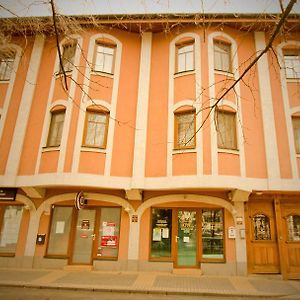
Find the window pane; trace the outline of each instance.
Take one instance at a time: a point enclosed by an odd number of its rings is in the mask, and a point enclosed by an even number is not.
[[[214,66],[215,70],[218,70],[227,72],[231,72],[231,58],[230,60],[231,54],[231,46],[217,41],[215,41],[214,44]]]
[[[296,151],[298,153],[300,153],[300,117],[296,117],[292,118],[294,133],[294,139]]]
[[[47,253],[50,255],[67,255],[69,241],[72,218],[73,207],[60,207],[56,206],[52,211],[52,220]]]
[[[15,253],[19,232],[23,208],[22,206],[6,206],[1,208],[4,210],[4,214],[3,219],[1,226],[0,241],[0,253]]]
[[[192,44],[181,47],[178,47],[177,50],[177,72],[180,72],[192,70],[194,69],[194,45]]]
[[[216,126],[218,141],[218,146],[219,148],[228,149],[237,149],[236,132],[236,126],[235,113],[231,113],[219,111],[217,111],[217,122]]]
[[[189,147],[193,147],[195,144],[195,125],[194,121],[195,117],[194,111],[193,113],[179,114],[175,115],[176,120],[177,124],[177,131],[178,129],[177,136],[177,146],[181,148]]]
[[[166,209],[152,208],[152,226],[151,233],[152,231],[151,242],[151,257],[155,258],[164,257],[171,257],[171,250],[172,216],[172,209]]]
[[[223,209],[203,209],[202,212],[202,243],[203,247],[202,256],[203,258],[214,259],[224,259],[224,243],[223,220]]]
[[[120,220],[121,208],[101,208],[100,226],[99,231],[99,238],[97,250],[97,257],[118,257],[118,253],[120,230]]]
[[[300,59],[298,55],[285,55],[284,58],[285,63],[286,77],[289,78],[300,78]]]
[[[0,80],[9,80],[13,69],[14,59],[14,58],[7,57],[5,58],[1,58],[0,65]]]
[[[295,215],[293,216],[289,216],[287,219],[288,236],[288,240],[291,241],[300,241],[300,216]]]
[[[111,74],[113,70],[114,48],[108,47],[102,45],[98,45],[96,48],[96,53],[94,70],[97,71],[102,72],[109,73]]]
[[[185,71],[185,55],[183,54],[179,54],[178,57],[178,72],[182,72]]]
[[[187,72],[189,70],[193,70],[194,68],[194,64],[193,59],[194,57],[193,52],[190,52],[186,54],[186,68]]]
[[[255,215],[252,219],[253,223],[254,235],[254,240],[271,240],[270,222],[268,217],[262,214],[257,214],[259,215]]]
[[[58,146],[60,145],[62,136],[63,128],[65,113],[65,111],[61,111],[63,112],[56,112],[52,113],[50,128],[47,146]]]

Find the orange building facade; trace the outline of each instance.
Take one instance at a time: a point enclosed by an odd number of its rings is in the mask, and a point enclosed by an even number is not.
[[[225,21],[222,25],[214,24],[206,27],[189,24],[166,31],[164,25],[143,32],[110,26],[95,29],[87,27],[85,31],[60,39],[61,59],[60,64],[54,37],[44,34],[26,37],[17,36],[0,48],[0,219],[1,225],[0,248],[0,267],[63,268],[75,265],[83,265],[102,270],[175,271],[194,269],[204,274],[245,275],[249,273],[280,273],[286,278],[300,278],[300,34],[292,31],[286,36],[276,38],[272,47],[234,87],[229,89],[249,64],[267,45],[269,34],[259,30],[245,31],[241,26]]]

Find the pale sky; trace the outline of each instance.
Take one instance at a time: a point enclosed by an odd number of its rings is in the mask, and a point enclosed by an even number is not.
[[[55,0],[57,11],[62,14],[69,15],[91,15],[89,14],[99,15],[134,14],[156,14],[179,13],[268,13],[280,13],[279,0]],[[49,0],[0,0],[0,4],[18,16],[46,16],[51,14]],[[13,15],[0,7],[0,17],[10,17]],[[293,12],[300,14],[300,1],[298,1],[294,7]],[[285,5],[289,2],[284,1]]]

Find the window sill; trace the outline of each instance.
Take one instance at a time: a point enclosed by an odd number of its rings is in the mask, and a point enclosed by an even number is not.
[[[202,258],[201,263],[225,263],[226,261],[224,258],[220,259],[219,259],[215,258],[217,259],[211,258],[212,259],[206,258]]]
[[[241,154],[239,152],[239,150],[235,149],[226,149],[218,148],[218,153],[224,153],[237,155]]]
[[[195,74],[195,70],[189,70],[187,71],[183,71],[174,73],[174,78],[178,78],[179,77],[191,75]]]
[[[10,79],[2,79],[1,81],[0,79],[0,84],[8,84],[10,81]]]
[[[55,75],[55,79],[58,79],[64,77],[64,73],[62,72],[56,72]],[[73,70],[71,71],[66,71],[65,74],[67,77],[71,77]]]
[[[189,153],[195,153],[197,152],[196,148],[184,148],[180,149],[173,149],[173,156],[174,154]]]
[[[299,83],[300,82],[300,78],[286,78],[287,83]]]
[[[59,151],[60,150],[60,146],[52,146],[54,147],[48,146],[46,146],[42,148],[42,152],[46,152]]]
[[[93,70],[89,73],[92,75],[100,76],[105,77],[112,78],[112,79],[114,78],[114,74],[113,73],[109,73],[98,71]]]
[[[106,149],[97,147],[93,147],[81,146],[81,152],[91,152],[102,153],[106,153]]]
[[[234,74],[230,72],[218,70],[214,70],[214,73],[219,75],[223,75],[229,77],[234,78]]]
[[[0,253],[0,257],[15,257],[15,253]]]
[[[296,153],[296,158],[300,158],[300,153]]]

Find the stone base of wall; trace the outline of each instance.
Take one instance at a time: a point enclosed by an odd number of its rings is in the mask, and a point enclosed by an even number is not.
[[[126,271],[127,269],[127,261],[123,260],[117,261],[112,261],[98,260],[94,260],[93,263],[93,268],[94,270],[113,271]]]
[[[46,258],[43,257],[34,257],[33,264],[33,268],[50,269],[63,269],[68,263],[67,259]]]
[[[237,275],[237,270],[235,261],[230,263],[201,263],[201,271],[203,275],[224,275],[233,276]]]

